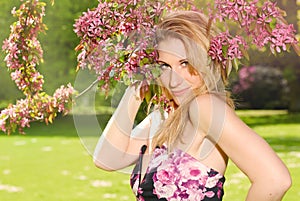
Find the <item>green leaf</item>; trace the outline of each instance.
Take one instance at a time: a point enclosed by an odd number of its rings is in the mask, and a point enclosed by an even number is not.
[[[250,59],[248,52],[245,48],[241,47],[240,48],[240,49],[244,57],[249,61]]]
[[[122,36],[123,35],[119,34],[117,36],[117,42],[120,42],[122,40]]]
[[[275,29],[277,22],[276,18],[273,18],[271,22],[270,23],[270,27],[272,30]]]
[[[239,63],[240,63],[238,59],[236,57],[233,61],[233,66],[236,71],[237,71],[239,67]]]
[[[11,128],[12,132],[16,132],[15,131],[17,127],[18,126],[14,123],[9,124],[11,125]]]
[[[232,64],[233,66],[232,62],[228,62],[227,69],[226,68],[227,73],[226,71],[227,75],[227,78],[230,74],[232,69]]]
[[[149,63],[149,58],[146,57],[144,58],[140,61],[140,66],[144,66],[144,65]]]
[[[121,55],[123,56],[119,57],[119,61],[123,63],[125,62],[125,55]]]
[[[272,25],[266,25],[266,28],[269,33],[271,33],[273,30],[271,26]]]
[[[134,74],[133,76],[133,80],[135,81],[139,80],[137,81],[142,81],[146,78],[141,74]]]
[[[131,84],[131,82],[127,74],[124,74],[122,78],[125,85],[127,85],[127,86]]]
[[[154,78],[158,78],[161,74],[162,72],[160,68],[156,67],[151,70],[152,74],[154,77]]]
[[[33,57],[31,54],[28,56],[28,61],[32,61]]]
[[[145,94],[145,99],[148,104],[150,103],[152,96],[151,90],[148,90]]]
[[[113,4],[113,8],[117,8],[118,7],[118,3],[114,2]]]
[[[224,57],[227,57],[228,50],[229,46],[227,45],[223,45],[222,48],[222,53]]]
[[[212,62],[212,58],[210,57],[208,57],[207,64],[209,66],[210,66]]]

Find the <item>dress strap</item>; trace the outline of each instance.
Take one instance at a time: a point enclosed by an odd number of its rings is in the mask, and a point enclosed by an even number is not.
[[[143,157],[145,152],[147,148],[146,144],[145,146],[144,144],[141,148],[139,156],[139,165],[138,172],[139,176],[138,191],[139,191],[140,186],[141,182],[142,168]],[[137,197],[139,194],[138,192]]]

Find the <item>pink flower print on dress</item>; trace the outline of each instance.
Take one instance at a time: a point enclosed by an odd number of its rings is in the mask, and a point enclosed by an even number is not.
[[[151,160],[149,163],[149,164],[148,168],[149,172],[153,169],[159,166],[162,162],[163,161],[167,160],[168,156],[167,154],[167,150],[164,148],[158,148],[154,150]]]
[[[174,184],[168,184],[166,185],[160,181],[158,181],[154,183],[154,193],[157,194],[157,195],[159,199],[162,198],[170,198],[174,197],[175,193],[177,190],[177,186]]]

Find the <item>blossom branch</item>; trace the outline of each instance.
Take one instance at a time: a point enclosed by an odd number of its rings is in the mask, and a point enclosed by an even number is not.
[[[99,80],[97,79],[95,80],[85,89],[77,95],[76,95],[75,99],[77,99],[84,95],[86,93],[93,88],[93,87],[99,83]]]
[[[56,90],[52,96],[46,94],[43,90],[43,76],[38,72],[36,68],[38,64],[43,62],[43,51],[38,40],[38,35],[46,30],[46,25],[42,23],[43,16],[45,16],[45,3],[38,0],[28,0],[21,4],[20,9],[13,8],[12,13],[19,20],[11,25],[11,34],[4,42],[2,47],[6,54],[5,60],[8,68],[11,73],[12,80],[14,80],[18,88],[22,91],[25,96],[24,99],[17,100],[15,104],[11,104],[0,112],[0,130],[9,134],[18,130],[19,133],[24,133],[23,129],[26,127],[30,127],[30,123],[34,121],[45,121],[48,125],[49,121],[51,124],[59,112],[65,114],[67,113],[72,102],[72,95],[76,93],[73,87],[69,84],[66,86],[62,86]]]
[[[245,42],[240,42],[240,36],[233,37],[229,35],[227,31],[212,39],[211,47],[209,53],[213,60],[221,64],[223,68],[227,67],[227,63],[233,60],[238,61],[242,57],[247,55],[246,51],[249,46],[244,46],[246,41],[250,41],[260,49],[261,47],[269,46],[270,51],[274,54],[280,53],[283,51],[288,51],[291,45],[300,57],[300,52],[298,42],[295,35],[296,32],[292,24],[288,24],[284,19],[285,13],[279,8],[277,6],[275,2],[265,1],[260,7],[257,0],[248,1],[244,0],[233,1],[231,0],[216,0],[213,8],[210,14],[214,20],[218,20],[221,22],[232,21],[237,22],[240,29],[244,31]],[[225,46],[225,50],[233,49],[234,53],[227,51],[223,51]],[[226,39],[232,38],[231,41]],[[224,44],[221,44],[223,40]]]

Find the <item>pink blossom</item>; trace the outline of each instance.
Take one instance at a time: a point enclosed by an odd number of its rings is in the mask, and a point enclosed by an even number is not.
[[[15,104],[11,104],[0,112],[0,129],[9,134],[17,130],[22,134],[25,127],[29,127],[31,122],[39,120],[43,120],[47,123],[52,121],[55,117],[57,112],[68,113],[68,104],[70,104],[72,100],[72,96],[75,92],[71,85],[64,87],[63,86],[56,91],[52,97],[43,92],[43,86],[44,80],[42,75],[36,70],[36,66],[43,61],[43,51],[40,43],[38,40],[39,33],[43,31],[45,27],[42,21],[43,16],[45,16],[45,5],[43,2],[35,1],[25,1],[17,11],[15,8],[11,12],[19,20],[11,25],[11,33],[8,38],[4,41],[2,48],[6,54],[5,61],[10,72],[12,80],[16,83],[17,87],[24,93],[25,97],[24,99],[17,100]]]
[[[231,61],[235,59],[235,58],[240,59],[243,57],[243,52],[242,54],[241,48],[247,48],[247,45],[243,38],[239,36],[233,37],[227,32],[223,32],[216,36],[216,37],[212,38],[208,54],[211,58],[213,60],[221,64],[224,69],[226,68],[228,61]],[[224,50],[224,46],[226,50],[225,52]]]
[[[42,61],[43,51],[39,42],[37,38],[39,33],[44,30],[44,26],[41,19],[44,15],[44,8],[40,2],[36,1],[32,2],[27,2],[23,3],[20,8],[18,13],[15,8],[11,12],[18,18],[17,22],[11,25],[11,33],[8,39],[5,40],[2,47],[6,54],[5,60],[8,68],[11,70],[11,74],[12,78],[16,83],[19,89],[23,91],[23,93],[28,94],[41,90],[43,82],[43,77],[37,72],[33,68]]]
[[[246,34],[245,38],[252,42],[259,48],[269,45],[271,52],[275,54],[276,52],[287,51],[287,45],[297,44],[297,41],[295,37],[295,32],[292,24],[288,25],[284,24],[281,19],[283,17],[275,2],[265,1],[262,6],[258,6],[258,0],[249,1],[241,0],[234,1],[228,0],[215,0],[214,8],[209,12],[213,19],[217,19],[222,22],[230,21],[235,21],[244,32]],[[222,35],[211,40],[211,46],[209,53],[212,59],[222,64],[223,68],[226,68],[228,61],[242,58],[246,55],[242,54],[247,50],[247,46],[245,46],[245,40],[240,40],[241,38],[237,40],[231,40],[228,35]],[[243,47],[245,51],[241,52],[239,47]]]
[[[80,45],[81,49],[78,55],[78,67],[83,68],[89,67],[95,71],[101,82],[100,87],[107,92],[116,80],[123,81],[128,84],[134,82],[137,77],[151,81],[156,78],[152,74],[152,64],[154,64],[156,56],[153,46],[153,37],[155,25],[164,11],[176,7],[181,8],[187,3],[191,9],[195,9],[192,5],[192,1],[178,0],[169,0],[166,2],[162,0],[156,1],[144,1],[138,0],[132,1],[118,0],[113,2],[101,1],[95,9],[84,12],[82,16],[75,21],[74,28],[75,32],[81,40]]]
[[[287,49],[286,45],[289,44],[297,44],[297,39],[295,38],[295,34],[296,32],[294,28],[293,24],[288,25],[284,24],[277,24],[275,29],[272,32],[272,33],[270,41],[271,45],[270,46],[271,51],[274,52],[274,48],[279,54],[281,51],[281,50],[286,51]]]
[[[66,106],[69,103],[71,103],[71,99],[75,91],[73,87],[69,84],[66,86],[68,87],[62,86],[54,92],[53,97],[54,98],[53,103],[53,107],[58,108],[58,112],[63,112],[67,113]]]
[[[155,149],[150,162],[149,163],[149,168],[150,170],[154,168],[154,167],[158,167],[162,162],[162,161],[166,160],[168,156],[167,153],[166,149]]]

